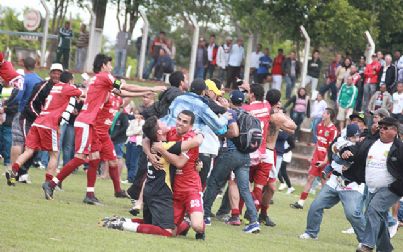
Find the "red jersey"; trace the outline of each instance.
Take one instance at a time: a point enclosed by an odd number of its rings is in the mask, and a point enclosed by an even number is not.
[[[360,82],[361,76],[359,73],[356,73],[352,75],[352,80],[354,85],[358,85],[359,80]]]
[[[264,154],[266,151],[266,141],[269,128],[271,105],[266,101],[256,101],[252,102],[248,105],[244,105],[242,108],[258,119],[261,123],[262,133],[262,142],[260,147],[259,148],[260,153]]]
[[[196,169],[196,163],[198,159],[199,153],[199,148],[197,147],[181,153],[188,157],[188,160],[185,165],[181,170],[177,168],[174,180],[174,193],[183,192],[197,192],[197,193],[202,191],[202,187],[200,177],[198,172]],[[197,135],[193,132],[195,131],[190,131],[183,136],[178,136],[174,127],[167,134],[167,141],[180,141],[188,139]]]
[[[42,126],[56,130],[58,129],[62,114],[65,110],[68,104],[71,97],[76,96],[82,96],[82,91],[73,85],[61,83],[56,83],[52,88],[49,94],[46,99],[45,104],[41,111],[41,112],[34,122],[34,125]]]
[[[92,125],[94,123],[99,111],[102,109],[107,99],[108,95],[113,88],[114,77],[110,73],[102,72],[95,75],[92,79],[88,88],[87,95],[84,104],[80,113],[77,117],[76,121]]]
[[[110,94],[109,97],[108,101],[105,103],[103,107],[99,112],[95,120],[94,127],[94,128],[97,132],[98,135],[102,135],[107,134],[112,124],[115,114],[118,112],[121,105],[123,103],[122,98],[113,94]]]
[[[283,73],[282,68],[282,64],[285,59],[285,56],[283,55],[278,55],[274,58],[273,62],[272,73],[274,75],[282,75]]]
[[[6,85],[4,86],[9,86],[9,82],[16,78],[16,77],[21,76],[15,70],[11,62],[5,61],[1,64],[0,65],[0,76],[4,81]]]
[[[333,142],[337,135],[337,130],[336,126],[332,123],[328,126],[327,127],[322,123],[324,122],[320,122],[317,127],[317,143],[315,147],[315,150],[313,155],[316,156],[316,160],[322,161],[326,159],[327,152],[329,145]]]

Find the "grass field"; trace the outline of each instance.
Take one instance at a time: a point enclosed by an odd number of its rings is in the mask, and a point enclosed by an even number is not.
[[[63,183],[64,192],[55,191],[55,201],[45,201],[40,187],[45,173],[38,169],[30,169],[32,184],[19,184],[15,187],[7,187],[4,176],[0,177],[0,251],[355,251],[357,241],[353,235],[342,234],[341,231],[349,226],[340,205],[326,212],[322,226],[322,230],[317,241],[298,240],[298,235],[304,231],[306,221],[307,209],[313,197],[310,197],[304,210],[292,210],[288,205],[296,200],[297,194],[291,196],[281,192],[276,194],[274,204],[270,210],[271,217],[278,225],[274,228],[262,227],[260,234],[243,234],[240,227],[233,227],[214,220],[212,226],[207,227],[206,234],[206,241],[195,241],[193,232],[189,232],[188,237],[174,238],[166,238],[105,229],[97,226],[98,220],[105,216],[117,215],[129,217],[128,210],[131,201],[124,199],[117,199],[113,197],[111,180],[97,180],[96,194],[103,202],[104,206],[91,206],[81,203],[84,196],[86,179],[85,174],[81,172],[74,174]],[[399,232],[393,240],[396,251],[403,251],[403,233]],[[220,203],[217,199],[215,207]]]

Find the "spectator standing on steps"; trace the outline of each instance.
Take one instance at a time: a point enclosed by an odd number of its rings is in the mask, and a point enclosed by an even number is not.
[[[281,91],[282,78],[283,74],[282,68],[282,64],[285,59],[285,57],[283,54],[283,49],[279,48],[281,49],[278,49],[278,55],[274,58],[273,62],[272,73],[272,89],[276,89]]]
[[[243,40],[242,38],[238,38],[237,43],[233,45],[232,46],[229,52],[228,64],[227,75],[227,80],[226,87],[234,89],[237,89],[236,82],[237,78],[240,78],[241,65],[245,55],[244,53]]]
[[[299,76],[300,72],[300,67],[301,69],[300,62],[296,59],[296,55],[295,51],[290,52],[290,56],[285,59],[282,65],[282,69],[286,83],[286,98],[289,99],[291,95],[292,90],[294,89],[295,83]]]
[[[83,72],[83,69],[85,65],[87,54],[88,47],[89,43],[89,34],[87,30],[86,32],[86,26],[85,24],[81,24],[80,30],[78,38],[76,45],[77,49],[76,50],[76,58],[75,56],[76,64],[76,71]]]
[[[126,26],[124,25],[122,30],[118,32],[116,40],[115,51],[115,58],[114,75],[117,76],[124,77],[126,68],[127,51],[128,45],[130,39],[130,35],[126,30]]]
[[[322,66],[322,62],[320,59],[320,54],[318,50],[315,50],[312,55],[312,59],[309,60],[308,63],[307,75],[303,87],[310,83],[311,85],[311,96],[313,99],[313,92],[317,90],[317,86],[320,75],[320,73]]]
[[[60,28],[59,31],[59,36],[58,40],[59,40],[57,49],[56,62],[56,63],[60,63],[62,64],[64,69],[67,70],[69,67],[69,58],[70,52],[71,42],[73,35],[73,31],[72,33],[70,21],[66,21],[64,27]]]

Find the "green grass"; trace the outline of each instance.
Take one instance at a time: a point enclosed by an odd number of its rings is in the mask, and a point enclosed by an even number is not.
[[[297,194],[291,196],[280,192],[275,195],[275,201],[270,210],[270,215],[277,224],[275,228],[262,227],[260,234],[243,234],[240,227],[227,226],[220,222],[213,220],[213,225],[208,227],[206,231],[206,241],[202,242],[194,240],[194,232],[189,232],[188,237],[174,238],[167,238],[105,229],[97,226],[98,220],[103,217],[112,215],[129,216],[127,211],[130,205],[128,200],[114,198],[111,180],[98,180],[96,186],[96,193],[105,206],[89,206],[82,203],[84,197],[86,178],[83,172],[71,175],[63,184],[64,192],[55,191],[55,200],[46,202],[40,187],[44,177],[44,172],[37,169],[30,169],[32,184],[19,184],[15,187],[7,187],[3,175],[0,179],[0,251],[173,251],[354,251],[357,244],[355,236],[342,234],[341,230],[348,228],[349,224],[345,218],[342,209],[339,205],[325,213],[318,241],[307,241],[298,239],[298,235],[303,232],[306,222],[307,210],[313,197],[310,197],[304,210],[292,210],[288,205],[297,199]],[[393,242],[396,251],[403,251],[403,235],[401,231],[394,237]],[[220,200],[217,200],[215,205],[216,209]]]

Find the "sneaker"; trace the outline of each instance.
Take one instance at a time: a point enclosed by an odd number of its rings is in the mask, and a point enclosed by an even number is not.
[[[198,240],[205,240],[205,233],[204,232],[202,233],[196,233],[195,235],[195,239]]]
[[[210,226],[211,226],[211,218],[209,217],[204,217],[204,221],[205,225]]]
[[[46,182],[42,184],[42,188],[45,194],[45,198],[48,200],[53,200],[53,196],[54,188],[53,189],[50,185],[50,182]]]
[[[282,191],[286,189],[287,187],[288,186],[284,183],[281,183],[278,189],[278,191]]]
[[[123,184],[128,184],[130,182],[128,180],[124,180],[120,182]]]
[[[116,193],[114,194],[116,198],[130,198],[126,191],[124,190],[122,190],[118,192],[114,192]]]
[[[312,188],[311,188],[309,192],[309,194],[314,195],[316,195],[316,190]]]
[[[226,224],[236,226],[240,226],[241,224],[241,222],[239,216],[232,216],[226,221],[225,222]]]
[[[8,187],[9,186],[15,186],[16,182],[16,176],[13,171],[6,171],[5,175]]]
[[[260,224],[257,222],[253,222],[255,223],[252,223],[244,227],[243,232],[248,233],[259,233],[260,231]]]
[[[38,161],[38,168],[42,170],[45,170],[46,168],[42,163],[41,161]]]
[[[229,214],[216,214],[216,219],[220,221],[225,222],[231,217]]]
[[[397,221],[396,224],[392,226],[388,227],[389,232],[391,240],[396,234],[399,226],[399,224]]]
[[[311,240],[317,240],[318,238],[311,235],[307,233],[304,233],[299,236],[300,239]]]
[[[291,208],[296,209],[303,209],[303,206],[301,205],[297,202],[296,202],[292,204],[290,204],[290,206]]]
[[[123,230],[123,223],[126,221],[124,220],[126,219],[122,218],[116,216],[114,216],[110,218],[108,217],[106,217],[102,220],[99,223],[100,226],[112,229]]]
[[[260,214],[258,220],[259,218],[259,222],[261,223],[264,223],[265,226],[268,226],[273,227],[277,225],[272,221],[268,215],[264,215]]]
[[[29,174],[24,174],[20,176],[19,175],[18,182],[21,183],[25,183],[30,184],[32,183],[29,178]]]
[[[83,198],[83,203],[91,205],[102,205],[101,203],[95,196],[91,197],[85,196],[84,200]]]
[[[286,194],[292,194],[295,190],[295,188],[294,187],[290,187],[289,189],[288,187]]]
[[[137,207],[132,207],[129,211],[129,213],[133,215],[133,216],[137,216],[140,212],[140,209],[136,208]]]
[[[365,245],[361,244],[359,244],[356,250],[356,252],[369,252],[373,251],[373,248],[371,248]]]
[[[353,228],[351,227],[345,230],[340,231],[344,234],[354,234],[355,232]]]

